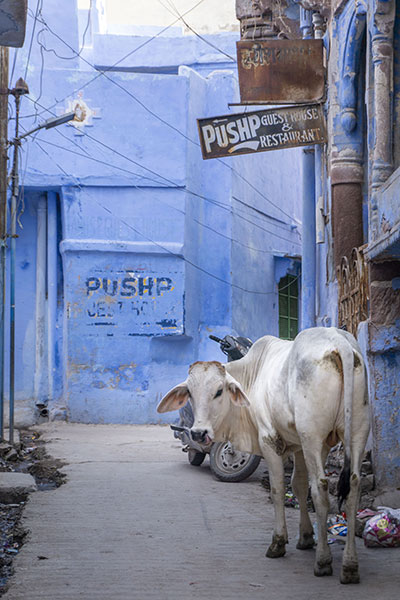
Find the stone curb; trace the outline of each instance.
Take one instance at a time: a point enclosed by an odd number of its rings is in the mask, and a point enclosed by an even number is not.
[[[12,504],[21,502],[26,500],[28,496],[31,492],[37,491],[37,486],[34,478],[30,474],[11,472],[0,472],[0,503],[7,504]]]

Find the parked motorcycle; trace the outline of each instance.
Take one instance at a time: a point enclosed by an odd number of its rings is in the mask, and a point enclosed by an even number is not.
[[[210,467],[213,474],[217,479],[226,482],[239,482],[250,476],[256,469],[260,463],[261,457],[236,450],[230,442],[199,443],[192,440],[190,430],[194,422],[194,416],[190,401],[179,411],[180,417],[180,425],[171,425],[175,437],[181,440],[183,447],[183,451],[187,452],[189,463],[194,466],[200,466],[208,453],[210,457]],[[247,353],[252,344],[251,340],[240,336],[236,337],[227,334],[223,339],[210,335],[210,339],[219,343],[221,350],[228,358],[228,362],[240,359]]]

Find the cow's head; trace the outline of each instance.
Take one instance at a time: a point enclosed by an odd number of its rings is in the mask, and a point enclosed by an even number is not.
[[[190,398],[194,414],[194,422],[191,432],[193,440],[203,442],[212,442],[215,438],[215,433],[221,431],[224,427],[224,423],[228,418],[229,412],[232,408],[232,404],[236,406],[249,406],[249,402],[240,384],[229,374],[221,363],[214,361],[210,362],[197,362],[190,366],[187,379],[170,390],[163,398],[157,408],[159,413],[177,410],[183,407]]]

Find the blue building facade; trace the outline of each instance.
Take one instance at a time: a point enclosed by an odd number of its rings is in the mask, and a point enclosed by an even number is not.
[[[316,324],[324,326],[332,324],[347,328],[357,336],[362,346],[368,367],[372,430],[370,444],[372,451],[377,489],[398,491],[400,487],[400,287],[399,236],[400,216],[399,189],[399,66],[400,4],[392,0],[364,2],[337,1],[327,2],[301,2],[303,19],[313,25],[314,32],[324,31],[328,70],[328,99],[326,110],[330,140],[315,179],[317,219],[316,242],[317,275],[315,288]]]
[[[196,118],[227,113],[228,104],[239,100],[235,61],[236,34],[219,34],[201,39],[169,30],[160,35],[109,35],[99,32],[97,3],[93,3],[90,25],[87,29],[87,12],[78,11],[75,1],[64,4],[49,0],[35,16],[36,3],[31,1],[25,46],[11,57],[12,73],[11,88],[20,75],[25,77],[31,93],[22,99],[21,131],[30,131],[38,122],[73,109],[80,114],[82,122],[34,134],[22,145],[21,192],[18,213],[16,317],[17,352],[16,405],[17,421],[34,420],[38,405],[52,416],[90,423],[149,423],[161,420],[155,409],[161,396],[186,374],[188,365],[198,359],[222,359],[219,350],[207,336],[233,332],[253,338],[279,333],[279,283],[290,273],[298,290],[301,248],[301,152],[295,149],[215,161],[202,161],[198,140]],[[14,113],[10,121],[10,136],[14,125]]]

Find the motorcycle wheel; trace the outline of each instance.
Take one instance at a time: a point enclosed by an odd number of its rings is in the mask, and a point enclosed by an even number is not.
[[[200,466],[203,462],[206,456],[206,454],[198,451],[192,448],[189,448],[188,453],[188,459],[190,464],[194,466]]]
[[[210,467],[213,474],[218,480],[225,482],[237,482],[242,481],[251,475],[256,470],[262,457],[235,450],[230,442],[219,442],[212,445],[210,453]]]

